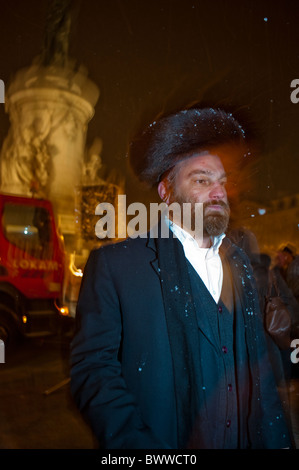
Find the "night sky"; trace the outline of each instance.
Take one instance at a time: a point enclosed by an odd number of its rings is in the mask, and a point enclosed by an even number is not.
[[[91,145],[94,138],[99,136],[103,141],[102,159],[107,168],[116,168],[123,173],[127,171],[126,153],[129,140],[142,121],[150,120],[162,111],[167,111],[198,101],[236,108],[257,133],[261,143],[260,159],[254,177],[255,187],[248,196],[266,202],[277,197],[298,193],[299,167],[298,163],[299,105],[291,102],[291,81],[299,77],[299,2],[295,0],[245,0],[241,1],[229,0],[86,0],[75,3],[69,53],[71,57],[88,68],[88,76],[100,87],[100,97],[96,106],[95,115],[88,127],[87,145]],[[22,67],[29,66],[41,50],[48,2],[44,0],[0,0],[0,76],[7,88],[15,73]],[[8,117],[4,110],[4,105],[0,105],[0,145],[6,136],[9,125]],[[132,195],[134,182],[128,175],[126,192]]]

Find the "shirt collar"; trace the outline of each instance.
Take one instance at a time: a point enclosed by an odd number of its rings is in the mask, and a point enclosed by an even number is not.
[[[196,241],[192,235],[169,219],[166,215],[165,218],[165,222],[169,227],[177,238],[178,238],[183,245],[187,244],[185,243],[190,243],[194,245],[198,250],[200,248],[199,247]],[[211,247],[206,250],[214,254],[218,254],[220,246],[221,246],[223,238],[226,236],[225,233],[220,234],[222,235],[211,237],[212,245]]]

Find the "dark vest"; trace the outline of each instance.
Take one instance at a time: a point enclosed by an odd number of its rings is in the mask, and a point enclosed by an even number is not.
[[[240,406],[238,395],[235,361],[236,346],[235,341],[235,321],[237,309],[229,265],[226,261],[222,259],[223,269],[223,284],[220,298],[217,304],[200,277],[188,261],[188,270],[199,329],[199,342],[202,372],[203,387],[205,399],[206,414],[209,422],[211,439],[210,448],[234,449],[247,447],[247,440],[246,423],[240,421]]]

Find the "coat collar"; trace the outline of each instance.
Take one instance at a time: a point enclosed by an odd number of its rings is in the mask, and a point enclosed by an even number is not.
[[[159,275],[159,268],[158,263],[157,250],[156,239],[160,234],[163,229],[169,230],[169,236],[171,237],[174,235],[167,225],[163,217],[161,217],[156,225],[154,225],[152,229],[147,233],[146,246],[154,252],[155,256],[151,262],[151,264],[157,274]],[[226,237],[224,237],[220,246],[219,251],[220,255],[222,259],[227,256],[232,257],[238,251],[238,247],[231,242],[231,240]]]

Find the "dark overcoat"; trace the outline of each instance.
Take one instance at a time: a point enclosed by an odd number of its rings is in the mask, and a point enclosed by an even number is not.
[[[147,237],[127,240],[116,244],[108,245],[92,251],[86,266],[79,297],[76,321],[77,331],[72,344],[71,361],[71,389],[77,405],[90,425],[101,446],[105,448],[142,449],[178,449],[176,402],[172,359],[164,308],[154,239]],[[260,394],[259,403],[250,403],[251,413],[256,409],[257,428],[262,430],[262,447],[269,448],[289,447],[290,443],[272,373],[267,354],[262,323],[259,315],[255,315],[253,335],[257,340],[255,345],[260,369]],[[212,339],[203,322],[198,325],[205,340],[204,353],[207,369],[211,371],[211,382],[215,373],[215,350]],[[231,244],[241,264],[250,262],[241,250]],[[252,396],[249,390],[253,385],[248,382],[248,397]],[[244,292],[244,304],[246,309],[246,292]],[[256,290],[253,283],[250,288]],[[252,446],[256,447],[253,439]]]

